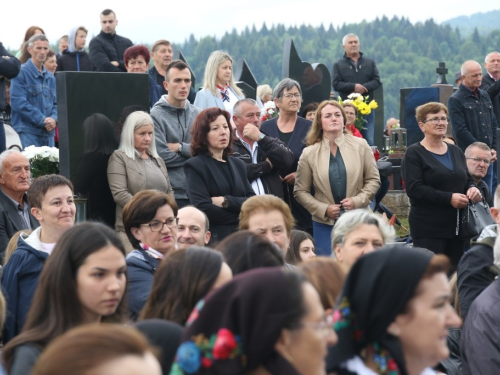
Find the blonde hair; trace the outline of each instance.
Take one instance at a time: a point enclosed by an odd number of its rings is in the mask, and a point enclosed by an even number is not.
[[[3,265],[5,266],[12,255],[13,253],[17,248],[19,237],[22,233],[30,234],[34,231],[30,229],[25,229],[19,231],[15,233],[9,241],[6,248],[5,255],[4,263]]]
[[[309,131],[306,136],[306,145],[310,146],[322,141],[323,139],[323,132],[321,120],[322,112],[321,114],[323,108],[329,105],[339,108],[341,111],[344,122],[344,126],[347,122],[347,118],[344,110],[342,106],[339,102],[332,100],[326,100],[321,102],[318,107],[312,124]]]
[[[217,95],[217,91],[216,82],[218,70],[219,66],[227,60],[231,61],[231,64],[234,64],[234,61],[230,55],[226,52],[221,50],[217,50],[212,52],[208,58],[205,70],[204,77],[204,86],[202,87],[209,89],[213,95]],[[233,74],[231,74],[230,80],[228,83],[231,88],[235,91],[238,96],[244,96],[241,90],[235,85]]]
[[[291,231],[295,224],[295,221],[288,205],[281,199],[273,195],[266,194],[251,197],[246,200],[241,207],[239,219],[239,230],[249,230],[249,220],[252,214],[259,212],[268,213],[272,211],[278,211],[282,214],[288,236],[290,236]]]

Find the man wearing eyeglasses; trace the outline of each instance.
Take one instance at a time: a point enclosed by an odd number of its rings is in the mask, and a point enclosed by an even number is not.
[[[496,172],[491,164],[496,160],[496,138],[497,120],[494,114],[492,102],[488,93],[480,89],[482,81],[482,69],[480,64],[475,61],[469,60],[462,65],[461,70],[463,80],[458,89],[448,100],[448,107],[452,130],[459,147],[464,151],[470,145],[476,142],[484,142],[491,150],[491,161],[486,175],[483,180],[488,186],[490,191],[497,187],[493,185],[493,180],[496,180]]]
[[[491,149],[485,143],[479,142],[475,142],[467,147],[465,154],[468,172],[473,178],[476,185],[480,191],[483,197],[491,208],[493,205],[493,200],[489,188],[486,183],[482,180],[485,176],[491,163]]]

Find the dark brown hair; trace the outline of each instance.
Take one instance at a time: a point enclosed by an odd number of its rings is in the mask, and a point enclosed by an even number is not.
[[[216,250],[221,252],[225,260],[235,275],[245,272],[251,269],[265,267],[279,267],[284,266],[284,260],[280,250],[276,246],[266,239],[248,230],[241,230],[227,237],[216,246]]]
[[[139,228],[141,224],[145,224],[153,220],[159,208],[165,205],[169,205],[173,212],[175,217],[177,217],[178,207],[174,198],[163,192],[151,189],[142,191],[134,195],[132,199],[125,205],[122,211],[122,214],[124,229],[127,236],[134,248],[140,248],[140,241],[134,237],[131,231],[132,228]]]
[[[290,239],[289,248],[285,256],[286,262],[290,264],[295,265],[302,263],[302,260],[300,254],[300,246],[302,242],[308,239],[312,241],[313,245],[315,244],[313,237],[308,233],[303,231],[297,230],[292,230],[290,234]]]
[[[318,292],[324,309],[330,309],[334,308],[338,297],[342,289],[343,284],[346,277],[346,270],[339,262],[331,258],[323,257],[317,257],[307,262],[301,263],[298,268],[306,278],[315,288]]]
[[[41,34],[45,34],[44,30],[40,27],[36,26],[32,26],[28,28],[25,34],[24,41],[25,44],[33,35],[35,35],[35,30],[39,30],[43,33]]]
[[[176,69],[180,71],[187,69],[189,69],[188,65],[183,61],[181,60],[174,60],[167,66],[165,74],[165,81],[168,81],[169,78],[169,74],[170,70],[175,68]]]
[[[141,312],[139,319],[164,319],[184,325],[197,302],[209,293],[219,274],[223,263],[223,257],[219,252],[203,247],[192,246],[187,249],[172,252],[163,260],[155,274],[151,292],[145,306]]]
[[[194,121],[191,131],[192,136],[191,145],[191,150],[192,156],[203,155],[212,155],[208,149],[207,135],[210,130],[210,124],[216,120],[219,116],[223,116],[225,118],[230,129],[229,134],[229,141],[227,146],[223,152],[223,157],[225,157],[232,154],[233,131],[231,131],[231,120],[228,112],[217,107],[214,107],[208,108],[200,112]]]
[[[118,249],[123,254],[124,260],[126,254],[123,245],[115,231],[103,224],[87,222],[71,228],[66,231],[57,243],[51,255],[45,263],[22,333],[11,340],[2,350],[2,357],[7,373],[11,368],[15,350],[18,346],[31,343],[43,349],[50,342],[70,329],[80,325],[84,322],[84,311],[78,295],[77,274],[80,267],[90,255],[110,245]],[[121,323],[125,321],[127,310],[126,296],[128,288],[125,288],[123,296],[114,314],[103,318],[103,322],[114,322]]]
[[[37,178],[33,181],[29,189],[27,194],[28,198],[28,203],[30,207],[42,208],[42,202],[46,193],[48,192],[48,190],[58,186],[68,186],[73,194],[74,193],[74,189],[73,185],[70,180],[63,176],[58,174],[51,174],[49,175],[44,175]]]
[[[142,357],[148,352],[155,354],[145,337],[134,328],[120,325],[106,324],[88,324],[71,330],[54,340],[40,356],[33,370],[32,375],[88,375],[93,370],[109,362],[121,357],[132,355]]]

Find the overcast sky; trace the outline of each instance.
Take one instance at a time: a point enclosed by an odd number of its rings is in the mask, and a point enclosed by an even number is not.
[[[407,17],[413,22],[423,21],[430,18],[440,22],[457,16],[489,11],[500,8],[498,0],[480,0],[477,6],[459,6],[457,0],[422,0],[415,2],[397,2],[386,0],[368,0],[346,1],[341,6],[339,1],[329,0],[309,0],[308,2],[295,0],[209,1],[204,0],[158,1],[119,1],[115,0],[103,1],[92,0],[68,1],[1,0],[0,40],[7,48],[18,49],[29,26],[36,25],[43,28],[52,44],[73,27],[82,25],[89,29],[89,37],[100,32],[99,15],[102,10],[109,8],[116,12],[118,22],[117,33],[129,38],[135,43],[152,43],[158,39],[168,39],[173,42],[182,43],[192,33],[197,37],[212,35],[219,37],[235,28],[239,31],[254,24],[259,30],[265,20],[268,27],[278,23],[289,25],[311,24],[316,26],[322,23],[326,26],[332,23],[336,26],[357,22],[364,19],[368,21],[385,15],[391,19],[394,15]]]

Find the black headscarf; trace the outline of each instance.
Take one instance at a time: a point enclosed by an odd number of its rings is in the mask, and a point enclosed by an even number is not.
[[[287,291],[288,286],[284,275],[284,271],[278,268],[263,268],[251,270],[238,275],[197,304],[190,317],[170,375],[191,374],[205,374],[232,375],[243,374],[260,366],[267,368],[273,375],[299,375],[292,365],[274,350],[274,346],[278,339],[290,313],[297,308],[292,302]]]
[[[145,335],[151,345],[159,348],[160,352],[160,362],[163,374],[168,375],[175,357],[177,349],[181,342],[181,338],[184,331],[183,327],[176,323],[159,319],[150,319],[141,321],[135,324],[135,327]]]
[[[338,345],[330,349],[327,361],[327,369],[331,370],[337,367],[342,363],[357,355],[365,348],[372,348],[376,357],[377,364],[382,364],[379,373],[384,374],[398,373],[402,375],[407,375],[402,349],[398,338],[387,333],[387,329],[399,314],[403,313],[406,305],[413,296],[418,285],[433,255],[422,250],[416,250],[403,245],[394,245],[365,255],[356,262],[350,271],[345,282],[343,290],[334,314],[335,329],[339,338]]]

